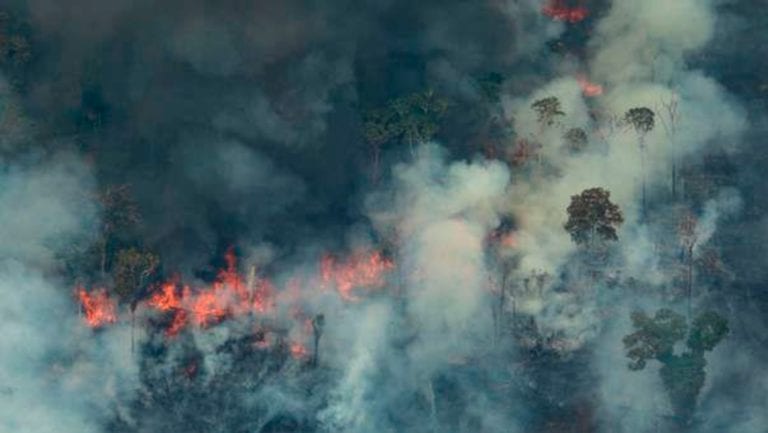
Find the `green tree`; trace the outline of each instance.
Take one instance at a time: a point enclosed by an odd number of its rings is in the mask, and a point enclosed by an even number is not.
[[[98,241],[100,253],[100,269],[103,277],[105,275],[109,264],[109,257],[112,244],[116,239],[136,228],[141,221],[138,205],[132,195],[129,185],[124,185],[109,186],[99,194],[98,200],[101,205],[101,228]]]
[[[448,109],[449,101],[430,89],[422,91],[399,97],[388,102],[385,107],[368,110],[363,116],[363,135],[371,147],[373,156],[373,178],[377,178],[381,148],[388,142],[398,139],[407,142],[413,152],[415,144],[431,140],[438,131],[440,123]]]
[[[625,221],[619,207],[610,201],[610,192],[602,188],[597,187],[584,190],[578,195],[571,196],[571,202],[567,209],[568,219],[564,226],[575,243],[581,245],[593,246],[597,241],[618,241],[617,228]]]
[[[623,342],[630,362],[628,366],[630,370],[642,370],[650,359],[661,363],[660,375],[675,415],[684,424],[688,424],[694,413],[698,396],[705,382],[705,353],[714,349],[729,332],[727,321],[717,313],[709,311],[698,316],[693,322],[689,332],[685,317],[669,309],[660,309],[652,318],[640,311],[632,313],[631,318],[635,332],[624,337]],[[682,353],[675,353],[675,346],[686,338],[686,347]]]
[[[588,141],[588,137],[586,132],[581,128],[571,128],[565,133],[563,137],[568,150],[573,153],[577,153],[583,150],[587,147]]]

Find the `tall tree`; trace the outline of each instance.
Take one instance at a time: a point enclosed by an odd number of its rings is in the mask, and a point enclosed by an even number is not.
[[[697,219],[689,212],[683,215],[678,225],[678,233],[681,244],[683,248],[683,258],[686,262],[686,285],[687,307],[688,318],[690,319],[692,312],[692,300],[693,278],[694,250],[698,240],[697,231]]]
[[[324,328],[325,322],[325,318],[323,314],[317,314],[312,320],[312,324],[314,345],[312,358],[311,362],[313,366],[317,366],[319,358],[319,345],[322,335]]]
[[[132,319],[131,347],[133,351],[134,344],[133,331],[135,323],[135,311],[140,291],[147,283],[150,277],[155,271],[159,264],[159,258],[155,255],[149,252],[143,252],[133,248],[128,248],[120,251],[117,255],[116,263],[114,267],[114,290],[120,301],[124,303],[129,303]]]
[[[433,138],[439,129],[440,123],[449,107],[449,101],[430,89],[402,96],[392,100],[383,108],[378,108],[367,111],[363,116],[363,133],[372,150],[374,165],[374,180],[378,174],[378,168],[381,149],[384,144],[394,139],[404,140],[410,147],[413,153],[415,144],[427,141]]]
[[[101,229],[98,240],[100,252],[100,268],[102,276],[106,275],[107,268],[109,264],[109,255],[112,243],[115,239],[135,228],[141,221],[138,205],[133,198],[129,185],[123,184],[124,185],[109,186],[99,194],[98,200],[102,207],[101,224]]]
[[[580,245],[593,246],[600,241],[618,241],[617,230],[624,221],[623,215],[619,207],[610,200],[610,192],[602,188],[594,187],[583,191],[579,194],[571,197],[571,202],[567,209],[568,219],[564,226],[575,243]]]
[[[656,360],[662,364],[660,374],[675,415],[682,424],[689,424],[694,413],[697,400],[706,378],[704,367],[706,366],[705,353],[714,349],[729,332],[727,320],[716,313],[711,311],[699,315],[693,322],[689,333],[685,317],[669,309],[660,309],[652,318],[641,311],[632,313],[631,318],[635,332],[624,337],[623,341],[628,357],[631,361],[628,366],[631,370],[643,370],[649,360]],[[675,346],[687,336],[683,352],[676,353]]]
[[[648,133],[654,129],[655,125],[655,113],[650,109],[646,107],[636,107],[628,110],[625,114],[624,118],[625,122],[632,126],[638,137],[638,143],[641,155],[642,189],[642,204],[643,216],[645,216],[646,208],[646,149],[645,138]]]

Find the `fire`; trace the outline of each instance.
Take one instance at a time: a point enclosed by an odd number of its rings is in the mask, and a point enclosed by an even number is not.
[[[385,258],[381,252],[376,251],[372,253],[359,252],[352,255],[348,260],[341,262],[328,255],[324,256],[321,261],[321,274],[322,280],[325,285],[331,284],[335,286],[340,296],[347,301],[354,301],[358,299],[353,293],[354,288],[379,288],[385,285],[384,275],[394,267],[394,263],[389,259]]]
[[[573,23],[582,22],[589,14],[588,9],[581,4],[578,6],[570,6],[566,4],[566,0],[548,0],[546,4],[542,7],[542,13],[557,21],[563,21]]]
[[[166,330],[166,336],[172,337],[176,335],[186,326],[188,322],[187,315],[186,311],[182,310],[178,310],[174,315],[173,320]]]
[[[225,255],[226,266],[218,272],[215,281],[208,286],[193,289],[189,286],[184,286],[180,294],[177,282],[173,280],[163,283],[147,302],[147,306],[161,312],[173,312],[173,319],[166,331],[167,336],[175,336],[190,323],[200,327],[206,327],[217,323],[229,317],[241,316],[254,313],[267,314],[273,309],[274,288],[268,280],[254,277],[247,282],[237,271],[237,260],[234,252],[231,248]]]
[[[97,328],[117,321],[117,309],[116,304],[108,295],[105,289],[95,289],[90,293],[86,292],[84,288],[79,287],[77,293],[85,315],[84,318],[87,325],[93,328]]]
[[[290,347],[290,352],[292,357],[296,359],[304,358],[308,356],[308,351],[306,347],[302,344],[298,342],[291,342]]]
[[[143,304],[148,310],[167,315],[165,334],[169,337],[176,336],[188,327],[208,328],[228,319],[240,317],[268,318],[273,314],[278,300],[294,313],[291,319],[297,321],[304,337],[312,334],[311,322],[303,313],[300,306],[303,287],[316,287],[319,280],[321,287],[335,289],[342,299],[350,301],[359,299],[353,292],[359,289],[384,287],[386,272],[394,268],[394,263],[378,251],[359,251],[344,260],[325,254],[321,260],[319,274],[314,277],[289,277],[279,292],[269,279],[257,275],[253,268],[247,277],[238,272],[237,259],[231,248],[225,255],[225,265],[210,284],[199,286],[182,285],[177,276],[154,287],[153,292]],[[117,305],[102,288],[89,293],[78,287],[77,293],[84,308],[87,323],[94,328],[117,321]],[[265,338],[267,329],[259,329],[262,337],[255,342],[258,347],[270,346],[271,339]],[[294,343],[290,350],[295,356],[307,353],[300,344]]]
[[[603,89],[602,85],[596,83],[590,82],[584,75],[580,75],[576,77],[576,78],[584,96],[591,97],[599,96],[603,94]]]
[[[161,290],[153,294],[148,301],[148,305],[161,311],[169,311],[177,309],[181,307],[181,301],[176,292],[176,284],[173,282],[166,282],[161,286]]]

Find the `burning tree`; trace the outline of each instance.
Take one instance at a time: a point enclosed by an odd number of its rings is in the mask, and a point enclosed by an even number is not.
[[[565,230],[569,232],[572,239],[576,244],[591,246],[598,241],[618,241],[617,230],[624,220],[620,207],[610,201],[610,192],[602,188],[597,187],[584,190],[578,195],[571,196],[571,202],[567,209],[568,219],[564,226]]]
[[[635,332],[624,337],[623,342],[630,360],[629,369],[635,371],[644,369],[648,360],[656,360],[662,364],[660,374],[676,416],[684,424],[688,424],[692,417],[698,396],[705,380],[705,353],[714,349],[729,332],[727,320],[711,310],[700,315],[693,321],[690,333],[684,316],[668,309],[658,310],[653,318],[640,311],[632,313],[631,318]],[[676,344],[687,336],[684,353],[676,354],[674,349]]]

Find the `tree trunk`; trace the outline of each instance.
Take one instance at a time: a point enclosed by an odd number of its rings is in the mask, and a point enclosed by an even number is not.
[[[132,304],[131,309],[131,354],[135,353],[135,308]]]
[[[106,236],[102,239],[101,246],[100,268],[102,280],[106,277],[106,270],[107,254],[108,240]]]
[[[639,144],[640,148],[641,158],[641,165],[642,187],[642,198],[641,217],[641,221],[645,222],[646,216],[646,160],[645,162],[646,157],[645,142],[644,137],[645,136],[641,135]]]
[[[315,333],[314,338],[314,347],[313,354],[311,362],[312,366],[315,367],[318,365],[319,355],[319,345],[320,337],[319,333]]]
[[[687,279],[687,312],[688,320],[691,321],[692,309],[692,296],[693,274],[693,250],[694,244],[691,244],[688,249]]]

